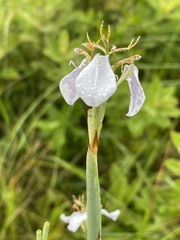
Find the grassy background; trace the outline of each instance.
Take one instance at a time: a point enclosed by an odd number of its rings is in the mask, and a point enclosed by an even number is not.
[[[50,239],[79,239],[85,239],[84,233],[80,230],[74,234],[70,233],[59,219],[59,215],[63,212],[69,215],[72,211],[72,195],[85,194],[85,158],[87,147],[87,136],[86,117],[87,107],[81,100],[77,101],[73,107],[68,106],[63,99],[58,89],[59,80],[73,69],[68,64],[72,58],[77,64],[83,58],[75,56],[73,50],[87,40],[84,32],[88,31],[91,38],[95,41],[99,38],[99,28],[101,21],[105,19],[105,25],[111,24],[112,33],[111,38],[111,43],[121,47],[127,46],[133,37],[142,36],[137,46],[127,53],[119,54],[119,59],[133,55],[137,53],[144,57],[137,63],[140,73],[140,78],[147,97],[145,104],[139,114],[131,118],[124,117],[128,110],[129,96],[127,85],[123,84],[108,102],[105,120],[101,138],[99,156],[99,167],[103,206],[109,211],[119,208],[122,214],[115,223],[103,217],[103,239],[110,240],[114,239],[139,240],[147,239],[156,240],[178,240],[180,236],[180,164],[178,157],[180,146],[178,97],[180,93],[179,73],[180,57],[180,5],[179,0],[108,0],[104,1],[100,0],[75,1],[71,0],[0,0],[0,155],[0,240],[18,239],[27,240],[35,239],[35,231],[43,226],[45,221],[49,220],[51,224]]]

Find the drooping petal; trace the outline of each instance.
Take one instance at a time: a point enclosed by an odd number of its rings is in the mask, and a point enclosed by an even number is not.
[[[65,100],[69,105],[73,105],[74,103],[79,97],[75,87],[75,80],[82,70],[88,63],[87,59],[84,59],[78,67],[74,69],[71,73],[64,77],[60,82],[59,87],[62,94]]]
[[[101,209],[101,214],[102,214],[111,219],[114,221],[116,221],[118,217],[120,214],[120,210],[118,210],[118,209],[114,211],[109,213],[106,209]]]
[[[124,70],[124,74],[125,72],[128,76],[126,80],[128,81],[129,89],[130,89],[131,97],[130,101],[129,110],[127,114],[125,115],[129,117],[134,115],[139,111],[143,104],[145,100],[145,95],[142,87],[139,81],[138,74],[138,68],[133,64],[130,65],[125,65]]]
[[[67,216],[64,214],[61,215],[60,218],[63,222],[68,223],[68,230],[72,232],[76,232],[77,230],[81,225],[87,218],[87,212],[74,212],[69,216]]]
[[[96,54],[93,60],[82,70],[78,76],[75,81],[75,86],[78,96],[89,106],[97,107],[98,106],[109,99],[111,95],[115,92],[117,87],[115,74],[114,73],[110,65],[109,60],[109,56],[101,56],[100,54]]]

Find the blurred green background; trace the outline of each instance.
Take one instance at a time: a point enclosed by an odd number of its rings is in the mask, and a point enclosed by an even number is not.
[[[72,195],[85,194],[85,159],[87,147],[87,137],[86,114],[88,109],[82,101],[78,100],[73,107],[67,105],[59,91],[58,85],[60,80],[73,69],[68,64],[72,58],[78,65],[83,57],[75,55],[73,49],[86,41],[86,31],[94,41],[99,40],[99,27],[102,20],[111,25],[111,43],[119,47],[127,47],[132,38],[141,36],[139,43],[130,52],[117,54],[118,60],[138,53],[144,57],[136,63],[139,70],[140,79],[147,98],[140,112],[132,118],[124,117],[128,110],[129,98],[129,91],[126,83],[122,84],[108,102],[105,121],[101,137],[99,153],[99,169],[101,186],[102,204],[109,212],[120,208],[121,214],[117,223],[103,217],[103,239],[141,240],[145,239],[158,240],[180,240],[180,167],[179,154],[180,150],[179,117],[178,101],[180,93],[180,0],[88,0],[84,1],[76,0],[0,0],[0,160],[0,240],[28,240],[35,239],[35,231],[43,226],[44,222],[49,220],[51,224],[50,233],[50,240],[86,239],[85,234],[79,229],[74,235],[68,231],[65,224],[60,221],[59,217],[61,213],[72,214]]]

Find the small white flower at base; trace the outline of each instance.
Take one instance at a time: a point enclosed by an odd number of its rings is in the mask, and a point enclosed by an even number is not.
[[[106,209],[101,209],[101,214],[104,215],[109,218],[113,220],[114,221],[116,221],[118,217],[120,214],[120,210],[118,209],[114,211],[109,213]]]
[[[86,219],[87,221],[87,212],[81,212],[75,211],[77,212],[73,212],[70,216],[66,216],[65,214],[61,214],[60,217],[60,218],[63,222],[68,223],[68,230],[72,232],[76,232],[77,230]],[[109,213],[106,209],[101,209],[101,214],[106,216],[114,221],[116,221],[118,217],[120,214],[120,210],[116,210],[112,212]]]
[[[81,225],[87,218],[87,213],[85,212],[74,212],[69,216],[64,215],[66,214],[61,214],[60,218],[63,222],[68,223],[69,223],[68,226],[68,230],[72,232],[76,232],[77,230]]]

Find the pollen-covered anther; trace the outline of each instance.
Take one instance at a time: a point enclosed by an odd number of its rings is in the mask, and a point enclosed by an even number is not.
[[[118,48],[114,45],[112,45],[111,50],[112,51],[113,51]]]
[[[76,54],[80,54],[82,50],[83,49],[77,48],[75,48],[74,51]]]
[[[108,31],[106,37],[106,39],[108,42],[111,34],[111,28],[109,24],[108,27]]]
[[[135,59],[136,61],[141,59],[143,57],[137,54],[132,57],[134,57],[134,61]]]
[[[91,59],[89,54],[84,50],[80,48],[75,48],[74,51],[76,54],[83,55],[90,61],[90,59]]]
[[[103,29],[104,25],[104,21],[103,19],[100,27],[100,35],[102,39],[104,36]]]

